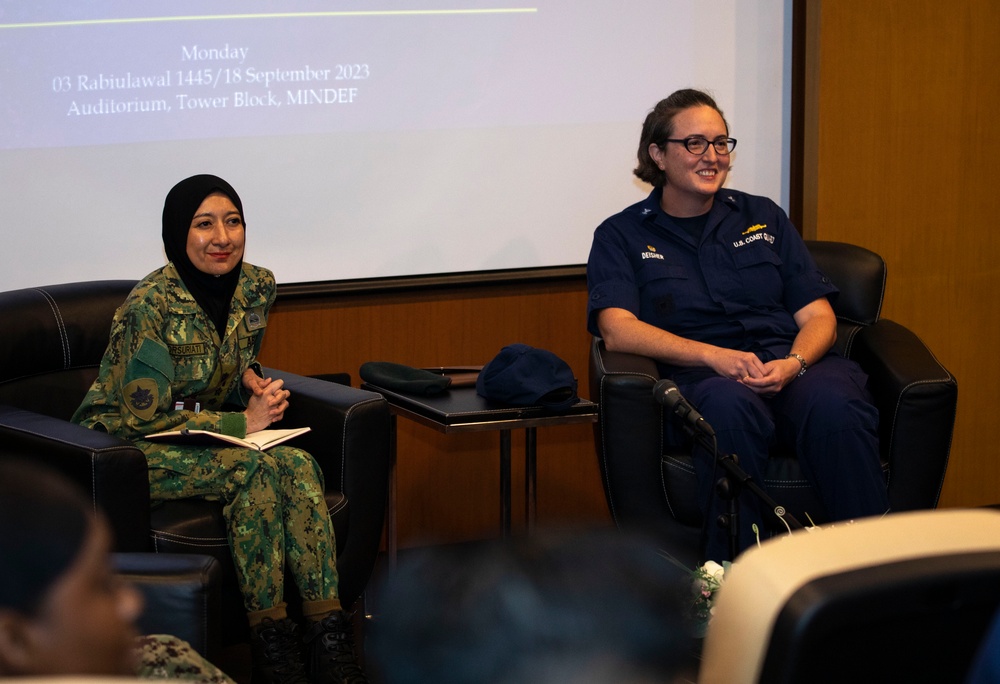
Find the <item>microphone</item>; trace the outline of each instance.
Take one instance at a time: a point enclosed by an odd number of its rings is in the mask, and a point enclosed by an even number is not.
[[[685,427],[711,437],[715,436],[714,430],[698,411],[685,399],[674,382],[668,379],[661,379],[654,385],[653,394],[656,401],[668,409],[684,423]]]

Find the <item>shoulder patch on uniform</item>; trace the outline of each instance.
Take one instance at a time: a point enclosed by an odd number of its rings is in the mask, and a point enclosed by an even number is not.
[[[158,405],[158,389],[155,381],[150,378],[139,378],[127,384],[123,390],[123,395],[126,406],[134,415],[143,420],[150,420],[155,413]]]

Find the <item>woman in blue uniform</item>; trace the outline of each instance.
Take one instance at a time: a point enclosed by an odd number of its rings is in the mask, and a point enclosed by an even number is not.
[[[805,474],[818,491],[831,519],[846,519],[886,513],[888,497],[878,458],[877,413],[866,388],[867,377],[858,365],[830,350],[836,338],[836,319],[829,301],[838,291],[816,267],[801,238],[780,207],[768,199],[724,188],[735,143],[717,103],[703,91],[679,90],[657,104],[644,121],[634,175],[655,187],[648,198],[607,219],[596,230],[587,269],[589,290],[588,329],[603,338],[608,349],[650,356],[715,429],[720,452],[738,454],[740,465],[758,483],[771,446],[784,443],[795,450]],[[705,520],[714,520],[727,506],[712,495],[713,456],[697,448],[695,462]],[[739,548],[753,543],[752,524],[763,522],[759,505],[750,494],[740,497]],[[708,528],[706,558],[728,558],[727,533],[713,525]]]

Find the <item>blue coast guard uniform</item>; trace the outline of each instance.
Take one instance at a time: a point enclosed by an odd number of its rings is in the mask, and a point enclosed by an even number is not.
[[[643,321],[685,338],[756,354],[764,362],[786,357],[799,330],[792,314],[820,297],[836,298],[838,290],[818,268],[784,211],[769,199],[724,188],[718,192],[702,229],[691,229],[692,220],[669,217],[660,207],[661,190],[657,188],[644,200],[607,219],[596,229],[587,268],[589,294],[588,331],[597,336],[596,314],[603,308],[623,308]],[[673,378],[680,390],[714,428],[721,452],[738,454],[741,467],[759,484],[770,447],[778,443],[795,450],[805,475],[815,486],[832,521],[885,513],[889,504],[878,456],[878,416],[867,389],[867,377],[860,367],[832,350],[772,398],[761,397],[739,382],[716,375],[710,368],[683,368],[659,362],[661,376]],[[698,448],[695,463],[705,518],[712,521],[727,505],[716,497],[710,511],[707,507],[713,485],[711,456]],[[751,524],[762,520],[755,496],[742,495],[740,549],[753,542]],[[710,525],[707,555],[710,559],[729,558],[726,532]]]

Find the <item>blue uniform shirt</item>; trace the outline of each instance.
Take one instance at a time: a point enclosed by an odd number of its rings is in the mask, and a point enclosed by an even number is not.
[[[644,200],[607,219],[596,229],[587,267],[588,289],[588,331],[597,336],[596,313],[603,308],[623,308],[640,320],[685,338],[756,354],[765,362],[786,356],[799,329],[792,314],[820,297],[834,298],[838,290],[818,268],[784,211],[769,199],[723,188],[717,193],[699,242],[660,208],[661,189],[657,188]]]

